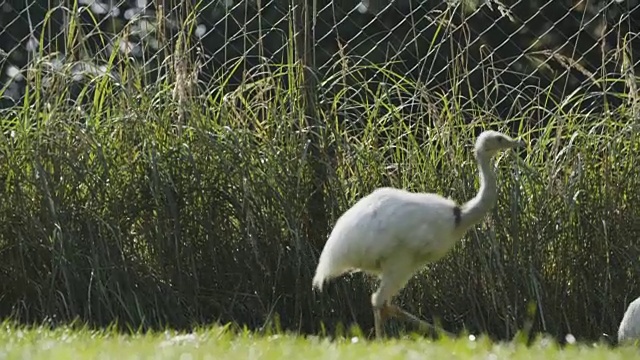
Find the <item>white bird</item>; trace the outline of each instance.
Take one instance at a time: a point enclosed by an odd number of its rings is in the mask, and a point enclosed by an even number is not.
[[[640,297],[637,298],[628,305],[618,329],[618,343],[632,342],[636,340],[640,340]]]
[[[371,301],[373,308],[376,338],[382,337],[384,321],[387,317],[394,316],[426,326],[430,325],[391,303],[392,298],[403,288],[414,273],[428,263],[439,260],[459,241],[469,228],[480,222],[497,201],[497,187],[495,174],[490,161],[498,151],[525,146],[524,142],[492,130],[480,134],[475,143],[475,155],[479,169],[480,189],[475,197],[461,206],[452,200],[433,193],[416,193],[389,187],[378,188],[357,202],[338,219],[322,251],[312,283],[313,287],[321,292],[324,282],[348,272],[363,272],[380,278],[379,288],[372,294]]]

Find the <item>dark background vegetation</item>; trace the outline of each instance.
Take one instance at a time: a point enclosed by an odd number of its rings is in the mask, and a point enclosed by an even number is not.
[[[83,320],[98,326],[115,322],[129,328],[187,327],[221,321],[259,328],[277,318],[283,328],[309,333],[319,332],[321,320],[333,332],[340,322],[371,328],[370,294],[373,284],[359,274],[334,281],[322,295],[310,291],[317,257],[336,217],[358,198],[381,184],[442,193],[461,201],[472,197],[477,187],[476,170],[469,148],[480,128],[498,128],[524,137],[531,144],[525,153],[502,159],[498,168],[501,189],[498,207],[446,258],[412,280],[397,301],[428,320],[437,319],[450,331],[485,332],[497,338],[511,338],[521,329],[549,333],[562,339],[569,331],[581,339],[597,339],[603,333],[614,334],[626,305],[640,293],[637,277],[640,231],[637,124],[639,111],[637,80],[639,42],[638,2],[571,1],[435,2],[398,1],[376,14],[354,11],[357,1],[290,4],[286,1],[185,3],[108,3],[112,16],[94,13],[81,3],[2,1],[0,28],[3,139],[0,146],[0,315],[27,322]]]

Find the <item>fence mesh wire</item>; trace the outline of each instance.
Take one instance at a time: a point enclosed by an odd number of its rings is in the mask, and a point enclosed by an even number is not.
[[[136,0],[18,1],[0,1],[0,82],[3,108],[19,102],[29,84],[27,68],[37,66],[64,73],[78,81],[90,75],[122,76],[113,65],[115,58],[143,68],[147,81],[161,81],[167,74],[162,69],[179,54],[197,62],[199,80],[205,84],[222,75],[230,77],[229,87],[247,81],[252,69],[262,66],[290,63],[297,34],[303,31],[297,9],[304,8],[311,13],[305,35],[311,45],[311,64],[325,92],[338,84],[335,75],[358,69],[363,71],[346,82],[350,86],[369,81],[383,82],[394,74],[421,84],[438,96],[458,95],[461,107],[479,106],[507,117],[552,96],[558,102],[578,90],[600,95],[584,106],[598,107],[607,93],[627,93],[635,101],[640,45],[639,0],[600,1],[596,0],[520,0],[516,1],[482,0],[439,1],[427,0],[344,0],[335,2],[326,0],[219,0],[192,2]]]

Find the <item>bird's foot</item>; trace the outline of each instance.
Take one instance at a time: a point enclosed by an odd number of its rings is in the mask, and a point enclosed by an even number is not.
[[[454,336],[453,334],[448,332],[443,329],[429,323],[423,320],[395,305],[387,305],[385,310],[386,316],[392,316],[397,318],[414,324],[423,331],[435,333],[441,333],[450,337]]]
[[[388,305],[390,304],[386,303],[380,308],[380,313],[383,320],[385,320],[391,317],[395,316],[395,314],[396,310],[395,310],[393,305]]]

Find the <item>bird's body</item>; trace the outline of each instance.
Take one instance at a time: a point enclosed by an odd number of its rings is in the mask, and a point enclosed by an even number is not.
[[[524,144],[498,132],[485,130],[476,141],[475,152],[480,174],[480,190],[476,196],[461,206],[452,200],[434,193],[416,193],[388,187],[378,188],[358,201],[338,219],[322,251],[313,281],[313,287],[321,290],[325,282],[348,272],[360,271],[377,276],[380,280],[379,288],[371,297],[376,328],[376,336],[380,337],[382,333],[382,324],[385,317],[391,315],[401,316],[412,321],[420,321],[412,315],[390,304],[391,299],[403,288],[416,271],[428,263],[439,260],[457,243],[468,229],[479,222],[496,202],[497,194],[495,175],[490,165],[490,159],[499,150],[518,147]]]
[[[361,271],[378,276],[386,269],[403,267],[412,274],[427,263],[435,261],[443,257],[458,240],[455,221],[450,221],[454,213],[454,209],[460,209],[454,201],[436,194],[416,193],[394,188],[386,187],[377,189],[361,199],[338,219],[322,253],[314,280],[314,285],[318,288],[322,288],[323,282],[347,272]],[[420,214],[428,213],[432,214],[428,223]]]
[[[640,296],[630,303],[627,308],[618,329],[618,342],[621,343],[629,342],[637,340],[640,340]]]

